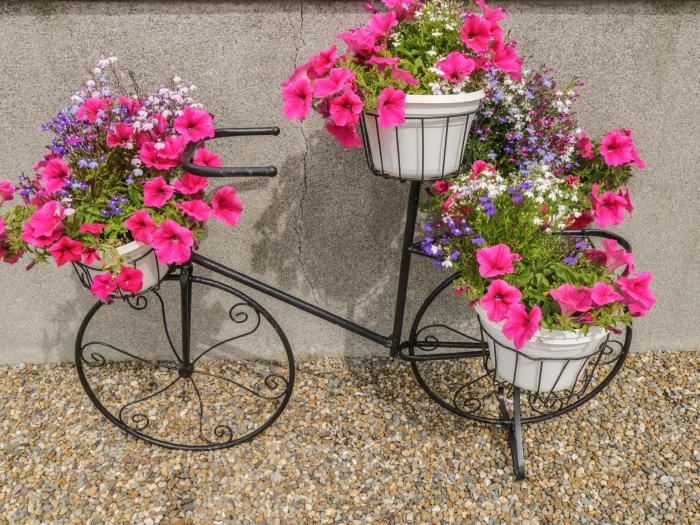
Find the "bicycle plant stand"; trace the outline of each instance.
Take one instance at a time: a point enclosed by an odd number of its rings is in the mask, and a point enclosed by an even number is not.
[[[294,387],[295,370],[292,350],[283,330],[268,311],[239,289],[196,273],[200,267],[327,321],[385,347],[392,357],[409,362],[420,387],[435,401],[456,415],[484,423],[500,425],[506,429],[517,479],[525,477],[522,426],[557,417],[575,409],[603,390],[622,367],[631,343],[631,330],[624,331],[624,337],[609,337],[594,355],[586,357],[574,387],[556,392],[523,391],[500,378],[489,352],[489,336],[476,322],[463,300],[454,299],[451,286],[457,274],[448,277],[425,299],[412,322],[408,339],[402,339],[412,256],[426,257],[414,239],[422,180],[410,182],[395,303],[395,314],[391,333],[387,336],[305,301],[195,252],[187,264],[170,268],[158,286],[134,296],[119,296],[110,307],[98,302],[88,311],[79,329],[75,346],[75,359],[78,376],[90,400],[109,421],[132,436],[163,447],[187,450],[212,450],[226,448],[251,440],[273,424],[285,409]],[[190,161],[199,144],[191,144],[182,155],[185,171],[205,177],[271,177],[277,174],[275,167],[248,168],[196,166]],[[100,333],[98,317],[110,327],[119,322],[129,327],[120,343],[95,340],[90,332]],[[278,135],[278,128],[218,129],[214,138],[254,135]],[[163,325],[162,348],[142,348],[141,339],[152,336],[153,327]],[[629,244],[618,236],[602,231],[566,232],[592,240],[597,237],[617,239],[629,252]],[[439,301],[453,302],[450,310],[459,312],[455,327],[440,317]],[[213,326],[214,314],[223,312],[236,331],[220,335],[225,325]],[[177,331],[171,329],[172,318],[166,305],[179,303]],[[85,287],[91,283],[90,272],[80,264],[74,265]],[[166,294],[175,291],[180,301],[168,301]],[[195,336],[198,330],[204,330],[202,342]],[[437,310],[437,321],[426,321]],[[199,293],[206,287],[210,294]],[[215,354],[224,358],[210,359]],[[217,341],[203,342],[214,337]]]

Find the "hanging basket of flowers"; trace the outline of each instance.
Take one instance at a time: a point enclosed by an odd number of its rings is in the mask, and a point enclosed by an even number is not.
[[[599,142],[591,141],[579,127],[571,107],[581,83],[558,87],[549,70],[532,71],[524,67],[521,81],[497,72],[490,71],[480,126],[468,144],[469,154],[476,158],[471,170],[450,181],[438,181],[429,190],[430,198],[424,207],[435,219],[423,229],[428,233],[421,245],[426,254],[436,259],[437,267],[457,269],[455,294],[466,298],[476,311],[486,352],[485,366],[501,380],[531,392],[545,393],[573,389],[590,360],[600,360],[609,338],[631,324],[633,317],[644,316],[656,301],[649,287],[651,273],[637,271],[629,245],[620,237],[601,230],[584,230],[592,223],[601,228],[621,223],[633,210],[627,185],[635,167],[644,168],[628,129],[610,130]]]
[[[35,167],[33,176],[20,176],[18,186],[8,181],[0,181],[0,204],[18,197],[19,201],[0,216],[0,260],[14,264],[23,256],[32,257],[29,267],[52,259],[59,267],[71,262],[84,286],[103,301],[110,302],[113,297],[142,293],[159,284],[173,265],[186,263],[202,237],[205,224],[212,216],[234,227],[243,210],[233,187],[223,187],[210,192],[207,179],[182,171],[181,157],[187,145],[214,137],[213,118],[193,97],[197,88],[175,77],[169,85],[149,94],[140,91],[133,73],[117,66],[116,57],[107,57],[99,62],[82,88],[72,96],[70,104],[42,128],[54,135],[49,150]],[[220,158],[200,146],[193,158],[196,165],[221,166]]]
[[[480,9],[478,13],[456,1],[382,0],[387,12],[380,13],[373,4],[365,5],[372,15],[365,27],[353,29],[337,36],[348,46],[345,53],[339,56],[335,44],[298,68],[283,85],[284,110],[286,118],[304,120],[312,108],[326,120],[326,130],[347,148],[364,147],[370,171],[385,177],[413,180],[437,179],[457,174],[463,164],[465,147],[484,93],[486,71],[498,70],[520,79],[521,62],[516,53],[514,41],[505,41],[500,22],[508,16],[503,8],[489,8],[483,0],[476,1]]]

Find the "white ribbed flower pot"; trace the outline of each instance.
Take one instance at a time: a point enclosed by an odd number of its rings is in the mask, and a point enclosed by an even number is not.
[[[466,143],[481,101],[485,96],[484,90],[474,92],[451,95],[407,95],[405,107],[406,121],[398,127],[383,128],[378,125],[377,115],[371,114],[363,114],[364,121],[373,167],[387,176],[405,179],[434,179],[456,174],[460,167],[464,154]]]
[[[157,285],[166,274],[168,270],[168,266],[159,262],[156,257],[155,252],[150,246],[137,241],[133,241],[117,248],[118,253],[123,256],[137,269],[141,271],[143,275],[143,285],[141,291],[145,291]]]
[[[507,338],[501,331],[505,321],[495,323],[489,320],[484,309],[477,303],[475,308],[483,329],[489,335],[485,339],[488,345],[490,366],[496,368],[496,373],[503,379],[522,389],[530,391],[550,392],[568,389],[575,385],[588,358],[598,352],[600,345],[604,343],[609,332],[601,327],[591,327],[585,336],[581,330],[571,331],[563,331],[540,329],[518,352],[511,350],[514,346],[513,341]]]

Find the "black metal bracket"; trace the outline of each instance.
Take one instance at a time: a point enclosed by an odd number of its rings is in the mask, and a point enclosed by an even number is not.
[[[506,426],[507,436],[512,458],[512,462],[516,479],[521,480],[526,478],[524,461],[523,440],[520,401],[520,389],[515,387],[512,394],[513,406],[512,416],[507,408],[505,395],[503,387],[498,387],[497,396],[501,417],[507,421]]]

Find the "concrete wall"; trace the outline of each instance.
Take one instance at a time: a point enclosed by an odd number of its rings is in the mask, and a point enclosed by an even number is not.
[[[360,152],[345,152],[322,131],[320,120],[313,118],[301,125],[283,120],[278,85],[297,64],[333,40],[335,34],[365,19],[358,2],[305,1],[301,2],[237,1],[231,2],[112,2],[0,3],[0,150],[4,156],[0,178],[11,178],[30,170],[48,139],[38,127],[60,107],[82,78],[81,68],[92,65],[102,52],[112,52],[143,75],[143,85],[152,85],[175,73],[200,85],[200,97],[216,115],[219,126],[281,125],[281,137],[238,142],[219,149],[230,164],[276,164],[281,170],[276,180],[239,181],[237,187],[248,211],[235,231],[214,224],[201,252],[385,333],[390,331],[403,211],[408,187],[370,175]],[[613,127],[631,127],[648,169],[632,181],[635,217],[620,230],[636,247],[638,267],[653,271],[658,304],[649,316],[637,322],[634,350],[700,349],[696,315],[700,309],[698,263],[700,259],[698,149],[700,45],[700,8],[695,1],[509,1],[513,16],[508,24],[530,63],[556,66],[562,79],[577,75],[588,83],[578,107],[584,127],[593,136]],[[0,362],[71,359],[74,332],[93,300],[65,269],[47,266],[27,272],[20,266],[0,268]],[[262,300],[285,328],[297,356],[384,353],[380,347],[271,300]],[[416,310],[418,301],[445,276],[422,259],[414,265],[409,315]],[[105,340],[125,328],[152,344],[151,326],[135,327],[118,317],[106,326]],[[199,328],[219,330],[218,320],[204,319]]]

